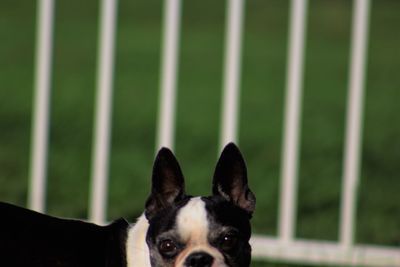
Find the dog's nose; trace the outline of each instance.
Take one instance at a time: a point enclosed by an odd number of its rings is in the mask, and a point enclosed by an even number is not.
[[[213,257],[207,253],[203,252],[197,252],[192,254],[187,257],[185,262],[185,266],[190,267],[211,267],[211,266],[213,263]]]

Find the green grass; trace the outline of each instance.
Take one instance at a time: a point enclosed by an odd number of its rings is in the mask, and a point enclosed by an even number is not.
[[[337,240],[347,91],[351,13],[351,1],[310,0],[304,87],[299,178],[298,237],[328,240]],[[162,9],[162,1],[133,1],[121,0],[119,7],[119,13],[113,107],[112,150],[110,161],[109,220],[122,216],[131,220],[140,214],[149,189],[149,181],[154,152],[157,116]],[[56,13],[54,59],[48,176],[47,212],[53,215],[83,218],[87,216],[88,197],[90,178],[97,44],[98,2],[93,0],[87,1],[57,1]],[[240,146],[248,162],[250,183],[257,196],[257,209],[253,220],[255,232],[276,235],[281,158],[283,109],[285,82],[288,17],[288,1],[274,0],[255,0],[247,2],[243,50],[243,57],[240,126],[239,132]],[[400,94],[400,35],[398,31],[400,2],[392,0],[372,2],[371,23],[368,63],[361,178],[356,242],[399,246],[400,238],[399,164],[400,154],[400,124],[398,119]],[[209,194],[212,172],[217,158],[220,118],[225,16],[224,1],[184,1],[176,132],[176,154],[180,161],[187,179],[188,191],[193,194]],[[35,6],[33,2],[7,0],[0,3],[0,87],[0,200],[26,206],[29,165],[35,30]],[[253,266],[284,266],[255,262]]]

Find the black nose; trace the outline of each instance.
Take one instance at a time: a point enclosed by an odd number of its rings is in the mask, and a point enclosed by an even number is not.
[[[185,262],[185,266],[190,267],[209,267],[212,265],[213,261],[213,257],[210,255],[204,252],[197,252],[192,254],[187,257]]]

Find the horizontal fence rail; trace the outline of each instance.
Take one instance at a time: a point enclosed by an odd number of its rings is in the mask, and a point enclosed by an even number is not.
[[[278,239],[262,236],[254,236],[251,241],[252,247],[252,254],[255,259],[268,259],[281,262],[302,263],[318,265],[325,265],[336,266],[340,265],[349,266],[390,267],[400,266],[400,253],[399,249],[380,246],[364,245],[353,246],[350,250],[345,248],[336,242],[328,242],[305,240],[295,240],[289,244],[283,243]]]
[[[278,231],[277,237],[257,235],[252,238],[253,254],[256,259],[308,264],[362,266],[400,266],[400,249],[391,247],[355,244],[354,237],[356,218],[356,207],[362,134],[363,96],[364,95],[370,0],[354,0],[353,12],[348,97],[341,204],[338,242],[307,240],[296,239],[297,182],[299,158],[299,141],[301,133],[302,91],[307,23],[308,0],[292,0],[290,14],[284,129],[284,135],[282,147],[282,169]],[[97,96],[94,129],[92,178],[89,213],[89,220],[102,224],[105,220],[107,211],[108,164],[110,149],[112,103],[115,35],[117,16],[117,0],[102,0],[99,29],[97,84]],[[39,0],[38,4],[35,91],[33,118],[30,184],[28,198],[28,207],[38,211],[45,211],[45,200],[48,136],[50,88],[54,16],[54,0]],[[177,83],[179,64],[179,50],[181,19],[181,0],[164,0],[163,42],[161,46],[160,83],[160,91],[156,149],[162,146],[174,148],[175,124],[177,97]],[[220,147],[230,141],[238,141],[238,124],[240,113],[241,46],[246,0],[227,0],[226,17],[224,72],[222,91]]]

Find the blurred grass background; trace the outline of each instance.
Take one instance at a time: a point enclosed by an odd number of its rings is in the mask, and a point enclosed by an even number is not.
[[[297,237],[337,241],[347,89],[352,0],[314,0],[309,3],[301,142],[301,156]],[[132,220],[141,213],[149,190],[149,181],[154,153],[158,101],[160,50],[162,22],[162,0],[120,0],[116,50],[115,87],[113,103],[112,149],[110,161],[109,220],[122,216]],[[96,0],[56,2],[55,34],[51,110],[50,143],[48,174],[47,212],[52,215],[82,218],[87,217],[88,197],[90,177],[99,5]],[[400,1],[394,0],[372,1],[363,145],[356,242],[400,246],[400,163],[400,74]],[[248,164],[250,183],[258,201],[253,223],[255,232],[276,236],[282,135],[283,103],[284,99],[289,2],[280,0],[253,0],[246,3],[245,28],[244,33],[239,143]],[[182,32],[179,69],[176,144],[175,151],[186,176],[188,191],[193,194],[208,194],[211,188],[210,181],[218,153],[225,19],[225,1],[193,0],[183,2]],[[0,4],[0,189],[0,200],[26,206],[30,146],[35,30],[36,1],[4,0]],[[275,266],[275,264],[256,263],[252,266]]]

